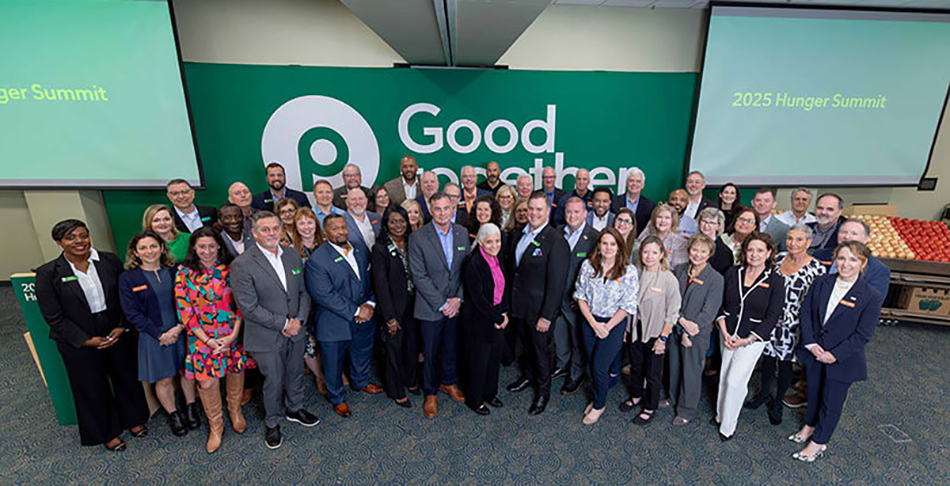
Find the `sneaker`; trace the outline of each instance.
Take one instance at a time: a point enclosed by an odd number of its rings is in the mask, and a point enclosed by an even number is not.
[[[320,419],[304,409],[294,412],[288,411],[285,418],[289,421],[298,423],[306,427],[313,427],[320,423]]]
[[[266,428],[265,439],[265,443],[266,447],[273,450],[279,448],[282,444],[282,437],[279,426],[272,428]]]

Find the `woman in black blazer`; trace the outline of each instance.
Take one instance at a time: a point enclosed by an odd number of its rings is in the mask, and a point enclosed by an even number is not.
[[[802,450],[792,455],[794,459],[811,463],[823,454],[840,418],[851,383],[867,379],[865,347],[872,338],[878,321],[884,297],[861,277],[871,255],[866,246],[860,242],[852,241],[839,245],[835,252],[835,265],[838,273],[817,277],[805,297],[801,310],[801,341],[795,353],[805,367],[808,386],[808,402],[803,429],[788,438],[797,443],[811,442]]]
[[[722,358],[717,405],[717,415],[712,422],[719,427],[721,440],[730,440],[734,435],[740,413],[748,391],[748,384],[756,364],[764,349],[771,332],[782,315],[784,307],[784,280],[774,268],[776,245],[768,234],[753,232],[743,240],[740,255],[742,266],[731,268],[724,277],[724,292],[722,308],[716,320],[722,342]]]
[[[466,341],[466,353],[469,375],[469,389],[465,392],[467,406],[480,416],[491,413],[485,403],[497,408],[503,405],[497,397],[499,371],[502,352],[505,345],[504,330],[508,324],[508,294],[501,262],[501,231],[494,223],[486,223],[481,226],[477,235],[477,248],[472,250],[464,263],[462,271],[464,298],[460,321]]]
[[[371,252],[371,266],[372,278],[377,301],[377,310],[385,327],[383,335],[386,342],[386,391],[399,407],[410,408],[411,403],[406,395],[406,391],[418,396],[419,391],[415,381],[418,367],[417,324],[413,316],[413,306],[415,291],[409,272],[407,248],[411,230],[407,211],[399,205],[389,205],[382,218],[383,233]]]
[[[147,435],[148,408],[142,387],[137,378],[135,337],[130,334],[119,303],[118,280],[122,265],[116,254],[92,250],[88,229],[82,221],[71,219],[57,223],[52,230],[52,237],[64,251],[60,256],[38,268],[36,274],[36,295],[41,312],[50,327],[50,338],[56,342],[67,372],[76,408],[82,445],[104,444],[110,451],[122,451],[126,446],[119,435],[127,428],[135,437]]]

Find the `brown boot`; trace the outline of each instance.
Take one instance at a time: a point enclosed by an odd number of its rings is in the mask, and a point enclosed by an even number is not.
[[[437,412],[437,400],[435,395],[426,395],[424,403],[424,413],[426,417],[431,418],[435,416]]]
[[[226,377],[226,392],[229,415],[234,431],[240,434],[244,432],[246,428],[246,422],[242,412],[241,403],[244,390],[244,384],[245,378],[243,373],[229,373]]]
[[[220,386],[216,386],[210,389],[205,389],[199,385],[197,389],[200,396],[202,405],[209,420],[210,429],[208,441],[206,447],[207,453],[214,453],[220,446],[224,429],[221,397],[220,392]]]

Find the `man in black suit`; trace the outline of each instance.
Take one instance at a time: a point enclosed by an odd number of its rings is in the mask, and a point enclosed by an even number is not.
[[[528,223],[509,252],[508,265],[511,270],[512,320],[525,349],[520,361],[521,376],[506,389],[515,392],[525,390],[532,383],[538,388],[528,412],[532,415],[543,413],[550,398],[551,360],[549,349],[551,342],[551,327],[558,313],[566,283],[568,270],[564,262],[568,260],[570,250],[566,241],[558,231],[547,223],[550,213],[550,200],[544,191],[535,191],[528,200]]]
[[[714,202],[703,196],[703,191],[706,186],[704,175],[698,171],[693,171],[688,174],[686,180],[685,187],[688,197],[686,206],[683,213],[695,221],[698,221],[698,216],[701,211],[708,207],[717,207]]]
[[[274,206],[279,199],[290,198],[297,202],[299,207],[310,207],[311,203],[304,193],[285,187],[286,181],[284,166],[276,162],[271,162],[266,167],[265,172],[269,189],[259,194],[254,195],[251,206],[258,210],[273,212]]]
[[[204,226],[213,226],[217,219],[217,212],[214,207],[200,206],[194,204],[195,191],[188,181],[181,179],[173,179],[166,184],[166,194],[174,209],[172,216],[177,230],[181,232],[191,233]]]
[[[344,185],[334,190],[333,205],[345,211],[347,208],[345,202],[349,189],[360,187],[366,195],[370,194],[369,188],[362,186],[362,179],[360,167],[352,163],[348,163],[344,168],[342,172],[343,175]]]
[[[645,174],[638,168],[635,167],[628,170],[626,182],[626,194],[621,194],[615,197],[611,206],[611,212],[615,214],[621,209],[625,207],[631,210],[635,215],[637,233],[642,232],[646,227],[656,206],[653,201],[641,195],[641,192],[645,185]]]
[[[587,209],[583,199],[576,197],[565,200],[564,209],[566,224],[557,229],[567,242],[570,252],[567,259],[562,263],[567,265],[566,285],[554,329],[554,335],[556,355],[556,367],[551,376],[552,380],[567,375],[567,379],[561,389],[561,394],[572,394],[576,392],[584,378],[587,362],[585,358],[580,326],[585,325],[584,319],[580,314],[573,296],[576,278],[582,263],[593,250],[598,234],[593,228],[586,224]]]
[[[590,178],[588,169],[578,169],[574,177],[575,183],[575,189],[569,193],[565,193],[558,201],[556,211],[554,212],[553,221],[556,227],[565,224],[565,207],[567,200],[573,197],[577,197],[584,201],[587,212],[593,209],[593,191],[589,188]]]
[[[542,190],[548,198],[551,209],[550,216],[548,217],[553,217],[557,212],[558,204],[566,194],[566,192],[556,187],[556,173],[554,168],[550,167],[545,167],[542,172]]]

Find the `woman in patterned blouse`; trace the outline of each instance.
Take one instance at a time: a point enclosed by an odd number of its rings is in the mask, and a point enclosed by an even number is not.
[[[826,273],[825,267],[816,259],[808,255],[806,251],[812,243],[813,235],[812,229],[802,223],[794,226],[787,232],[786,241],[787,252],[779,254],[776,260],[778,272],[785,280],[785,298],[782,316],[774,329],[764,349],[761,366],[761,386],[758,396],[745,404],[745,408],[754,409],[768,402],[768,414],[770,422],[775,426],[782,423],[782,401],[792,381],[792,364],[797,361],[794,352],[800,337],[800,313],[802,303],[815,278]],[[778,369],[778,387],[775,397],[771,396],[771,383],[777,367]]]
[[[229,282],[231,257],[217,233],[209,227],[203,227],[192,234],[186,258],[176,275],[175,291],[180,321],[188,331],[188,353],[185,359],[185,374],[188,379],[196,379],[199,384],[199,395],[210,425],[210,432],[206,450],[211,453],[219,449],[224,428],[219,380],[226,377],[227,383],[227,401],[232,426],[236,432],[242,433],[246,426],[240,404],[244,386],[244,371],[248,360],[241,345],[236,342],[241,326],[241,319],[232,295]]]
[[[577,279],[574,297],[587,324],[582,327],[582,335],[587,355],[590,359],[593,382],[593,400],[586,408],[583,424],[595,424],[604,411],[609,384],[609,369],[622,347],[624,328],[622,324],[630,316],[635,315],[637,310],[638,278],[635,268],[628,263],[627,249],[619,232],[613,228],[605,228],[599,234],[591,258],[583,262]]]

